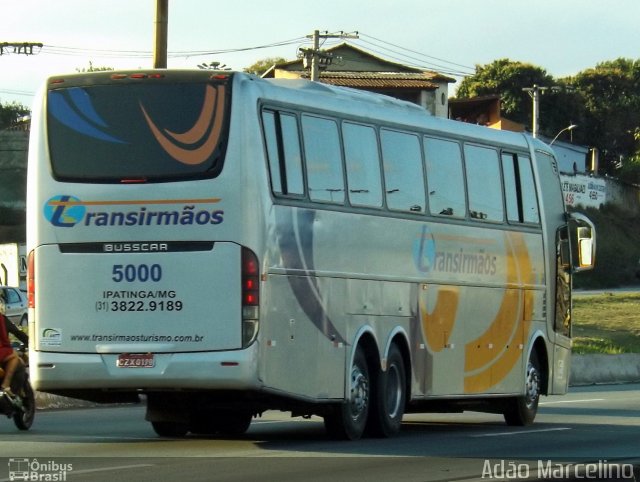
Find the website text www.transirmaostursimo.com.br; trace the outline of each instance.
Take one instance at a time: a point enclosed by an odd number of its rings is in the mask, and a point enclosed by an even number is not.
[[[75,335],[71,335],[69,339],[73,342],[132,342],[140,342],[189,343],[199,343],[204,341],[204,336],[196,334],[192,335],[164,335],[152,334],[148,335],[142,334],[132,335],[110,334],[79,334]]]

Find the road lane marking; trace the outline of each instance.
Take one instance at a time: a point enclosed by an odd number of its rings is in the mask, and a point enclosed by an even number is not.
[[[599,399],[594,399],[572,400],[564,400],[558,401],[544,402],[540,402],[539,405],[563,404],[572,403],[579,403],[598,402],[605,401],[605,399],[597,398]]]
[[[318,417],[314,417],[310,419],[306,418],[294,418],[283,420],[254,420],[251,424],[261,424],[282,423],[287,423],[296,422],[300,423],[311,422],[322,422],[322,418]]]
[[[490,433],[470,435],[470,437],[474,438],[487,437],[508,436],[519,435],[524,435],[533,433],[537,433],[558,431],[562,431],[571,430],[571,427],[560,427],[558,428],[542,429],[521,431],[513,432],[508,432]]]
[[[156,464],[136,464],[134,465],[128,465],[108,467],[97,468],[91,469],[87,469],[73,470],[69,471],[69,474],[84,474],[91,473],[112,471],[119,470],[127,470],[131,469],[152,467]]]

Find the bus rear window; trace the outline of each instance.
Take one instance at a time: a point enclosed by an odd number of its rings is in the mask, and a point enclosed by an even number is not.
[[[230,100],[229,84],[223,83],[198,82],[160,83],[133,83],[94,85],[82,85],[52,89],[48,92],[47,105],[48,143],[53,175],[57,180],[83,182],[167,181],[216,176],[221,171],[226,141]]]

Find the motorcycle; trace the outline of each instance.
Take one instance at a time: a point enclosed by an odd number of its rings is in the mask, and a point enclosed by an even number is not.
[[[12,379],[11,390],[16,396],[12,399],[5,394],[0,394],[0,414],[6,415],[8,418],[12,418],[17,428],[21,430],[29,430],[33,423],[35,416],[35,395],[29,379],[28,368],[28,354],[25,346],[21,343],[14,343],[14,349],[22,360]],[[4,369],[0,366],[0,382],[4,377]]]

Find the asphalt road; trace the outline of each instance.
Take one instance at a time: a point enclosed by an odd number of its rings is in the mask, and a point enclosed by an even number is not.
[[[144,406],[132,406],[39,412],[30,432],[18,432],[10,419],[0,419],[0,482],[27,475],[33,480],[122,481],[218,480],[233,481],[405,481],[512,480],[540,477],[549,480],[569,480],[588,471],[599,480],[615,480],[612,475],[630,476],[619,480],[640,480],[640,384],[577,388],[567,396],[543,398],[536,423],[530,427],[520,428],[506,427],[501,416],[475,413],[406,415],[401,434],[391,439],[365,439],[355,442],[338,442],[328,439],[320,419],[303,420],[272,411],[253,422],[247,435],[234,439],[192,436],[181,439],[158,438],[144,418]],[[578,464],[567,469],[566,463]]]

